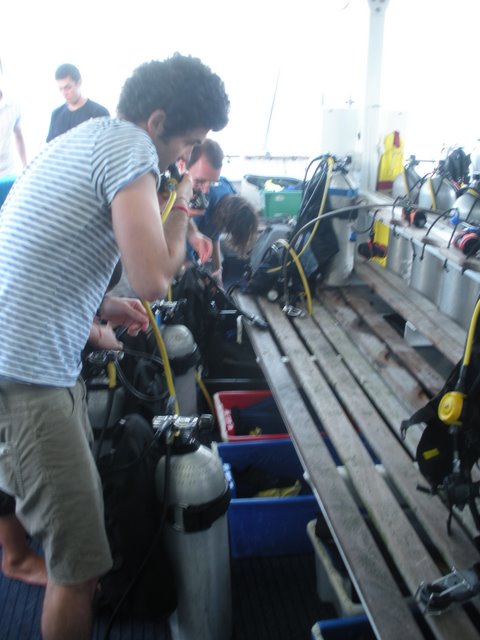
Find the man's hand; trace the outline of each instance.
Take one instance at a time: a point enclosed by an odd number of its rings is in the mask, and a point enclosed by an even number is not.
[[[148,313],[139,299],[123,298],[107,295],[104,299],[100,308],[101,318],[108,321],[114,327],[123,326],[127,328],[127,333],[131,336],[135,336],[141,331],[146,331],[149,325]]]
[[[176,202],[180,205],[187,207],[193,197],[193,184],[191,176],[187,172],[183,174],[181,181],[178,184],[176,188]]]
[[[212,241],[206,236],[195,229],[193,232],[189,233],[188,240],[190,244],[193,249],[198,255],[201,263],[205,263],[211,256],[212,252]]]
[[[123,347],[123,343],[118,340],[111,323],[101,324],[96,318],[92,325],[88,339],[88,342],[90,346],[96,349],[108,349],[121,350]]]

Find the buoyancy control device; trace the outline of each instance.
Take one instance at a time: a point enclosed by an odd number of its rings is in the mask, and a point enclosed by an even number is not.
[[[232,632],[232,616],[229,545],[227,511],[230,500],[230,491],[220,458],[209,448],[199,443],[198,435],[200,428],[211,426],[210,417],[157,416],[153,422],[154,429],[168,445],[167,454],[160,459],[154,474],[158,499],[166,504],[166,521],[164,529],[164,541],[173,566],[177,586],[178,606],[172,625],[174,640],[230,640]]]
[[[419,441],[416,456],[420,471],[431,486],[418,489],[441,497],[449,509],[447,525],[450,534],[454,506],[462,510],[468,506],[476,526],[480,533],[480,517],[477,500],[480,496],[480,483],[472,478],[472,468],[480,459],[480,322],[480,297],[472,315],[463,357],[450,373],[443,389],[422,408],[402,423],[400,432],[404,435],[409,426],[424,422],[426,426]],[[468,601],[480,592],[480,563],[465,571],[454,570],[435,583],[421,584],[417,593],[417,601],[426,613],[440,613],[451,606]]]
[[[245,332],[239,331],[240,317],[261,328],[265,328],[266,324],[262,319],[242,310],[229,294],[222,289],[216,280],[205,267],[194,264],[183,270],[172,286],[172,297],[180,303],[174,320],[184,325],[191,331],[199,350],[201,372],[211,377],[244,377],[255,378],[261,375],[254,351]]]
[[[130,414],[123,417],[112,427],[95,428],[94,454],[102,483],[105,513],[105,525],[113,560],[113,568],[100,579],[95,598],[95,609],[111,616],[105,639],[107,638],[118,613],[152,620],[165,618],[175,610],[177,603],[176,588],[171,560],[161,539],[163,507],[158,503],[155,487],[155,471],[159,458],[166,453],[156,436],[151,423],[139,414]]]
[[[328,275],[338,286],[338,280],[344,281],[353,266],[353,252],[348,244],[352,242],[350,231],[350,221],[357,216],[356,210],[351,212],[344,209],[339,218],[338,228],[341,234],[340,240],[334,225],[332,215],[328,214],[333,210],[332,200],[353,203],[358,192],[347,175],[348,159],[339,160],[333,156],[326,154],[313,159],[306,169],[302,190],[302,198],[299,212],[294,225],[282,225],[280,236],[272,244],[268,243],[268,238],[278,234],[276,225],[270,225],[259,238],[252,254],[256,261],[250,265],[241,289],[247,293],[268,295],[270,299],[288,298],[285,303],[292,303],[309,286],[323,282],[328,283]],[[334,258],[338,255],[339,261],[335,268]],[[261,247],[263,251],[263,256],[256,249]]]

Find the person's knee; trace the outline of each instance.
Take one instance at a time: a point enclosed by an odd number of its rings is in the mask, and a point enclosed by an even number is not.
[[[47,584],[47,591],[53,596],[60,598],[88,598],[92,599],[98,582],[98,578],[94,578],[80,583],[70,584],[62,584],[49,580]]]

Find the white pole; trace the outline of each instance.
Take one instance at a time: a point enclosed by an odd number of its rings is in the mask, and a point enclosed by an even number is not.
[[[384,25],[385,13],[390,0],[368,0],[370,7],[369,39],[364,110],[364,119],[362,139],[362,155],[361,188],[375,192],[379,160],[378,147],[380,130],[381,88],[381,83]]]

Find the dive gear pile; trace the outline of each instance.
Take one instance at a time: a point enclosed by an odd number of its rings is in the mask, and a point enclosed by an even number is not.
[[[308,293],[311,286],[326,279],[331,269],[333,260],[342,248],[334,226],[332,216],[327,213],[333,211],[332,199],[345,195],[349,204],[353,204],[358,192],[345,177],[347,173],[350,158],[341,160],[327,154],[313,159],[307,167],[302,187],[302,196],[300,209],[294,223],[290,225],[282,224],[267,227],[257,241],[247,273],[241,287],[244,292],[253,294],[268,295],[269,299],[282,298],[285,305],[294,304],[299,296]],[[339,210],[338,217],[344,220],[348,229],[348,221],[357,218],[357,209],[350,211],[347,206]],[[342,188],[334,183],[339,176],[343,182]]]
[[[228,486],[220,459],[210,448],[200,443],[199,437],[212,429],[213,417],[179,414],[178,407],[196,408],[195,370],[198,363],[198,349],[188,328],[174,323],[183,301],[145,304],[152,325],[147,333],[133,337],[117,332],[124,345],[124,351],[102,350],[85,353],[83,374],[87,385],[87,402],[95,437],[94,454],[102,483],[105,508],[105,525],[115,566],[100,580],[96,596],[96,607],[111,617],[103,640],[109,637],[113,624],[120,613],[154,620],[175,614],[180,637],[202,640],[224,640],[231,632],[230,571],[226,513],[230,499]]]

